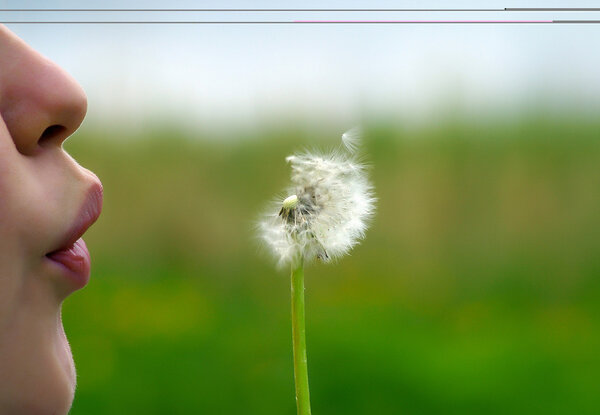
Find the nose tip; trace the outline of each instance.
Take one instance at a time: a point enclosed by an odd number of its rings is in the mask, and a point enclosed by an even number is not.
[[[85,93],[78,83],[61,69],[57,68],[61,73],[55,75],[56,79],[47,81],[46,88],[56,89],[50,93],[50,95],[45,97],[45,101],[40,101],[40,110],[46,113],[46,120],[42,121],[40,125],[31,137],[35,141],[35,133],[38,133],[37,144],[42,147],[49,145],[59,145],[78,129],[82,122],[87,111],[87,99]]]
[[[12,64],[0,74],[0,112],[18,150],[23,154],[30,155],[44,147],[59,145],[79,127],[85,116],[87,109],[87,98],[81,86],[64,70],[34,50],[6,29],[0,26],[0,40],[10,40],[0,42],[0,56],[11,58]]]

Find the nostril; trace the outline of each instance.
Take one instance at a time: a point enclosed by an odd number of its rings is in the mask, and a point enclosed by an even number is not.
[[[52,125],[44,130],[38,141],[39,146],[44,146],[45,144],[53,142],[59,139],[61,142],[65,131],[66,131],[66,127],[59,125]]]

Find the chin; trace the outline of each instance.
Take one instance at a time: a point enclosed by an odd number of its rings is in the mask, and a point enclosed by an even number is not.
[[[64,332],[60,316],[60,305],[53,314],[30,313],[16,314],[0,338],[0,415],[66,415],[69,411],[74,397],[76,378],[74,365],[69,344]]]
[[[2,415],[67,415],[71,406],[73,397],[72,396],[68,399],[60,400],[56,399],[52,401],[44,402],[39,402],[39,398],[34,402],[28,401],[26,400],[20,403],[18,402],[14,402],[6,406],[0,408]]]
[[[0,401],[0,413],[4,415],[65,415],[69,412],[74,396],[75,386],[72,378],[61,373],[44,373],[49,371],[37,368],[36,380],[27,382],[18,381],[2,393],[3,396],[7,391],[10,396],[4,396]]]

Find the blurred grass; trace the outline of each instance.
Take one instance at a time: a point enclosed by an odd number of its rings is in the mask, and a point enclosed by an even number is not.
[[[600,405],[597,375],[600,370],[600,122],[529,117],[509,123],[450,123],[410,131],[380,123],[367,128],[365,148],[379,200],[377,215],[365,241],[339,264],[310,266],[307,270],[307,334],[313,411],[318,414],[594,414]],[[338,132],[269,129],[260,135],[216,142],[162,127],[136,137],[108,137],[102,130],[83,130],[66,145],[76,159],[99,175],[105,185],[105,212],[86,238],[94,260],[91,285],[65,302],[64,319],[78,369],[78,390],[71,414],[295,414],[288,274],[276,272],[268,257],[260,252],[252,227],[265,202],[284,188],[290,175],[283,157],[303,146],[336,146]]]

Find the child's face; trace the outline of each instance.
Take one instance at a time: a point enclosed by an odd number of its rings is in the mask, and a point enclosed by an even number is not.
[[[62,148],[62,142],[79,127],[86,112],[86,97],[80,86],[67,74],[54,64],[34,51],[0,24],[0,414],[65,414],[71,405],[75,384],[75,373],[70,351],[60,320],[60,306],[65,297],[86,284],[89,273],[89,255],[82,241],[75,242],[100,213],[102,196],[100,182],[91,172],[79,166]]]

